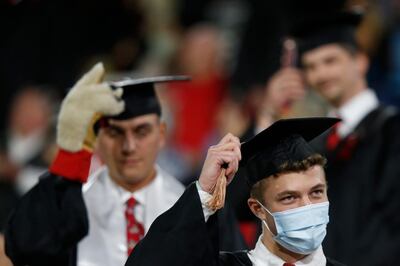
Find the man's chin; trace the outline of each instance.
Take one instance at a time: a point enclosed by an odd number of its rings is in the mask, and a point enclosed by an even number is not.
[[[135,183],[141,180],[143,175],[139,172],[141,171],[130,170],[126,170],[121,172],[121,176],[122,176],[124,180],[128,181],[130,183]]]
[[[336,88],[327,88],[323,90],[320,90],[320,94],[323,98],[324,99],[331,103],[333,103],[337,101],[338,99],[338,94]]]

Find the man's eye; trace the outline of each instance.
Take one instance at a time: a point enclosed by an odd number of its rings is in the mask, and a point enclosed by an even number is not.
[[[147,135],[151,132],[151,128],[147,127],[142,127],[144,128],[140,128],[135,131],[137,132],[135,132],[138,137],[143,137]]]
[[[325,61],[326,64],[333,64],[338,60],[334,57],[328,57],[330,58],[326,58]]]
[[[320,189],[318,190],[316,190],[312,191],[312,196],[317,197],[319,197],[323,195],[324,194],[324,190]]]
[[[289,196],[282,197],[280,200],[280,202],[285,203],[290,203],[295,200],[295,196],[291,195],[287,195]]]
[[[121,133],[118,129],[114,128],[107,128],[107,131],[106,131],[109,136],[114,137],[119,136]]]
[[[308,64],[303,66],[304,71],[310,71],[314,70],[315,66],[314,68],[314,65],[310,65]]]

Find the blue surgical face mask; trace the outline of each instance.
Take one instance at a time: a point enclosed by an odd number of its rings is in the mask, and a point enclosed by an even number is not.
[[[271,213],[268,209],[259,202],[258,203],[273,217],[277,233],[274,237],[274,240],[282,246],[295,253],[307,255],[319,248],[326,234],[326,226],[329,221],[329,201],[308,205],[280,212]],[[265,220],[263,220],[264,225],[270,230]]]

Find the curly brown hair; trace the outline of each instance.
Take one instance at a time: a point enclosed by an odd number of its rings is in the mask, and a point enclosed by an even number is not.
[[[326,158],[319,154],[314,154],[301,161],[290,162],[286,162],[279,167],[279,172],[273,175],[267,177],[259,181],[252,186],[250,193],[250,197],[256,199],[261,202],[263,202],[263,194],[265,190],[266,184],[266,180],[271,177],[277,177],[282,174],[286,173],[295,172],[303,172],[316,165],[323,167],[325,167],[327,161]]]

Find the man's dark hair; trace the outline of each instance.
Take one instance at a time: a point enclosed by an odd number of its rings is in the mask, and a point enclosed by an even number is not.
[[[310,156],[303,160],[299,161],[290,162],[290,161],[286,162],[279,166],[279,172],[276,173],[261,180],[253,185],[250,192],[250,197],[256,199],[261,202],[264,202],[263,196],[265,189],[266,185],[266,181],[270,178],[277,178],[279,175],[292,172],[300,172],[305,171],[312,167],[316,165],[323,167],[325,167],[327,161],[326,158],[319,154],[315,154]]]

